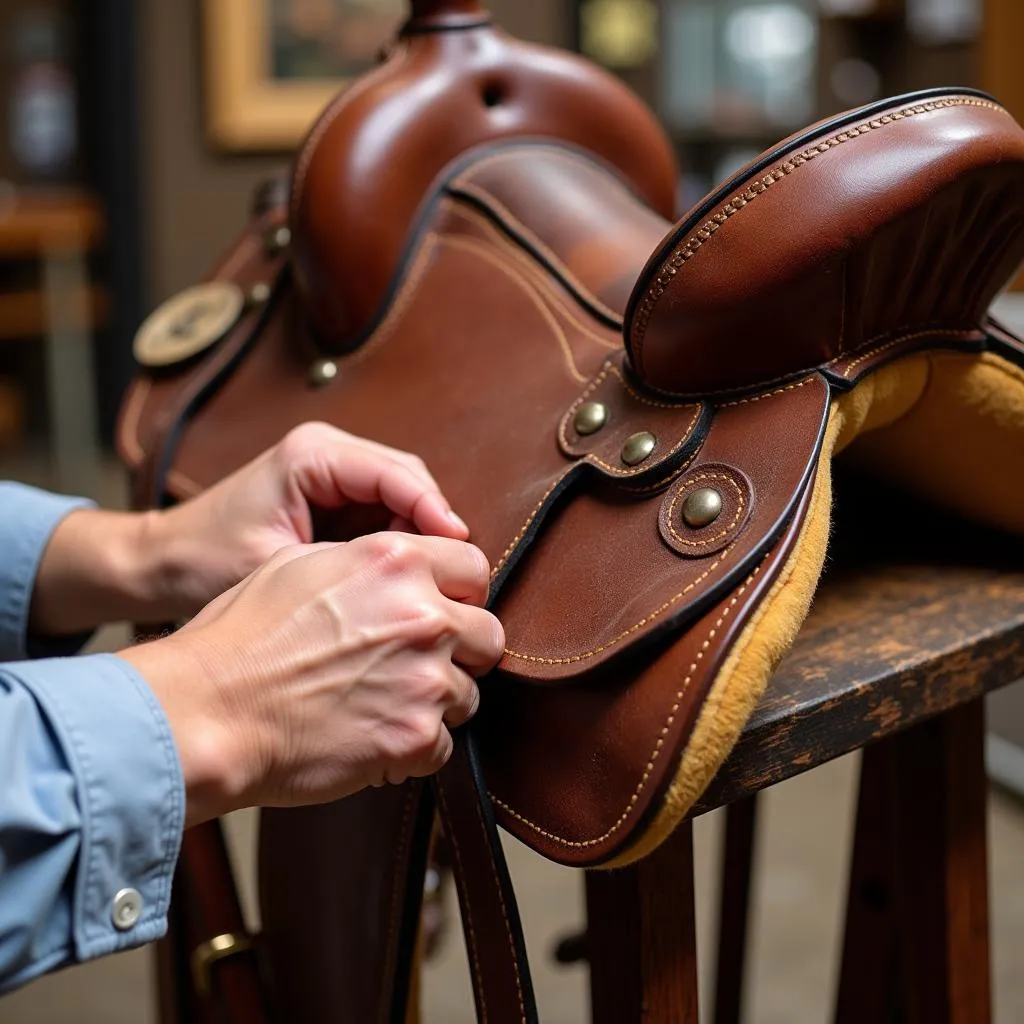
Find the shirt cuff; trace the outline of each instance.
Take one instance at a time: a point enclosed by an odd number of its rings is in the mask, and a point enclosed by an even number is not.
[[[96,506],[86,499],[57,495],[21,484],[2,482],[0,486],[0,651],[0,662],[19,661],[29,656],[28,619],[33,590],[44,551],[57,525],[73,510]],[[88,639],[88,635],[69,638],[31,638],[31,653],[36,656],[74,653]]]
[[[184,824],[185,794],[181,766],[165,714],[147,685],[127,662],[109,653],[70,659],[50,659],[6,667],[30,690],[49,717],[76,778],[81,817],[81,845],[71,911],[74,959],[85,960],[153,941],[165,935],[173,872],[178,856]]]

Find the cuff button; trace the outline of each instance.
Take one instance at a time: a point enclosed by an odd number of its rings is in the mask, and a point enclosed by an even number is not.
[[[111,913],[112,922],[115,928],[121,931],[127,931],[134,927],[142,914],[143,901],[139,892],[133,888],[124,888],[117,893],[113,901]]]

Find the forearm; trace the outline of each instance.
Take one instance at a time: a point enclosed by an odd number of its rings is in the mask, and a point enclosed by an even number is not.
[[[171,881],[182,832],[184,795],[180,771],[165,717],[142,680],[122,660],[108,654],[0,665],[0,746],[5,767],[0,797],[0,993],[62,964],[86,960],[158,938],[164,933]],[[135,910],[124,917],[125,889]]]
[[[174,594],[160,513],[132,513],[82,509],[70,513],[55,530],[43,554],[32,595],[28,629],[36,636],[58,636],[84,632],[108,622],[127,620],[146,622],[168,621],[185,612]]]

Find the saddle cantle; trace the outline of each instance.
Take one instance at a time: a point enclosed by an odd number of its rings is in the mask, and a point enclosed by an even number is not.
[[[320,419],[422,455],[493,565],[491,605],[506,627],[507,651],[487,681],[469,755],[437,781],[437,795],[456,849],[456,874],[515,936],[504,876],[483,897],[470,854],[488,859],[486,807],[476,825],[468,788],[475,779],[502,826],[546,857],[577,866],[620,864],[648,853],[681,821],[723,761],[808,610],[828,543],[831,459],[841,451],[960,512],[1007,530],[1024,533],[1024,345],[987,317],[987,308],[1024,258],[1024,131],[994,99],[970,89],[939,89],[898,97],[828,119],[780,143],[731,177],[674,226],[669,221],[674,173],[668,148],[639,103],[583,62],[502,40],[470,3],[455,14],[414,17],[383,65],[338,97],[297,157],[289,202],[261,213],[213,276],[251,297],[234,326],[214,346],[176,366],[143,373],[124,403],[120,449],[157,499],[186,497],[217,481],[303,420]],[[263,900],[288,934],[287,880],[271,874],[277,858],[340,856],[346,807],[266,814]],[[397,970],[396,883],[369,896],[379,920],[379,978],[362,1003],[291,962],[277,981],[308,1008],[324,997],[374,1020]],[[509,978],[478,945],[477,1003],[495,1020],[530,1020],[529,978]],[[385,837],[400,880],[411,874],[422,786],[391,806]],[[339,516],[323,529],[340,538],[358,527]],[[319,853],[303,853],[303,829],[315,829]]]

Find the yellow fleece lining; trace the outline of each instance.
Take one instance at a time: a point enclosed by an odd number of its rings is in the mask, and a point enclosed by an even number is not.
[[[991,524],[1024,532],[1024,371],[995,354],[919,353],[884,367],[832,402],[807,516],[796,545],[778,577],[738,637],[710,689],[676,773],[649,828],[632,847],[601,867],[620,867],[650,854],[684,818],[729,754],[779,661],[792,645],[810,607],[826,554],[831,506],[831,459],[847,446],[859,463],[881,467],[935,500]]]

